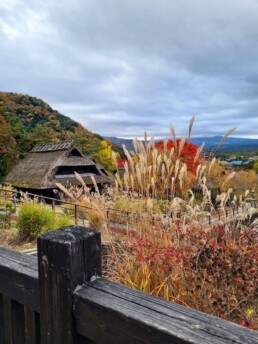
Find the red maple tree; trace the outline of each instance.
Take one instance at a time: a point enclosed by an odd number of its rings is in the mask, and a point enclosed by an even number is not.
[[[127,159],[123,158],[119,158],[117,161],[117,164],[118,168],[124,168],[125,164],[128,163]]]
[[[200,163],[200,157],[194,161],[197,153],[198,147],[198,146],[188,141],[185,141],[185,142],[179,157],[182,162],[186,163],[188,171],[193,172],[191,173],[195,174],[197,168]],[[167,143],[167,150],[170,151],[173,147],[174,149],[174,155],[178,157],[179,153],[180,139],[177,139],[176,142],[169,140]],[[160,151],[164,151],[164,141],[162,140],[155,144],[155,147]]]

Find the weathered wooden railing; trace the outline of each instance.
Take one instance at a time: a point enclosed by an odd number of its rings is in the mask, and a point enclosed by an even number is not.
[[[64,212],[70,214],[74,219],[74,223],[77,224],[86,225],[85,220],[88,220],[90,211],[96,212],[96,208],[66,201],[34,194],[30,193],[26,193],[29,197],[38,199],[52,206],[52,210],[57,213]],[[101,209],[97,209],[101,212],[107,226],[111,229],[117,230],[121,229],[121,233],[126,233],[129,228],[134,229],[141,216],[140,214],[133,212],[108,207]],[[202,216],[199,220],[199,223],[205,228],[213,227],[222,223],[228,223],[238,219],[241,214],[242,218],[248,215],[249,211],[248,206],[244,207],[239,205],[225,207],[222,211],[217,210]],[[1,213],[1,200],[13,202],[16,210],[17,206],[17,202],[19,203],[20,192],[15,190],[11,190],[0,188],[0,215],[2,213],[8,215],[9,210],[7,209]],[[257,209],[258,207],[258,199],[252,199],[250,198],[244,202],[251,207]],[[163,215],[169,225],[170,221],[170,217]],[[180,212],[176,215],[180,218],[181,216]],[[153,215],[149,214],[150,218]]]
[[[35,194],[27,192],[25,193],[18,191],[14,189],[10,190],[4,188],[0,188],[0,214],[1,214],[1,203],[8,202],[13,204],[16,211],[18,206],[22,201],[23,197],[22,196],[26,194],[29,198],[39,200],[40,202],[44,202],[50,206],[54,212],[61,214],[66,213],[71,216],[74,220],[74,224],[85,224],[85,220],[88,220],[88,214],[93,211],[97,212],[96,211],[96,207],[90,206],[86,206],[75,202],[71,202],[50,197]],[[101,211],[106,220],[107,224],[115,222],[124,224],[128,228],[135,220],[138,214],[131,212],[127,211],[113,208],[109,207],[101,208],[97,210]],[[2,213],[8,216],[9,210],[7,207]]]
[[[0,247],[0,344],[81,344],[92,343],[113,344],[126,343],[132,344],[139,343],[197,343],[226,343],[251,344],[258,343],[258,333],[226,321],[146,294],[109,281],[101,278],[101,240],[100,233],[91,229],[75,226],[46,233],[38,238],[38,258],[5,249]]]

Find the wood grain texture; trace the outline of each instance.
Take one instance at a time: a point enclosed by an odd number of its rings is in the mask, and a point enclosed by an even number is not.
[[[13,340],[12,344],[24,344],[25,342],[25,323],[24,310],[24,306],[13,299],[11,302],[11,313],[12,333]]]
[[[4,307],[3,302],[3,296],[4,295],[0,294],[0,343],[4,343],[5,338],[4,331],[4,314],[3,305]]]
[[[42,344],[75,344],[80,342],[75,330],[73,312],[73,293],[77,286],[90,281],[92,276],[101,274],[100,233],[91,229],[78,226],[64,228],[60,230],[49,232],[43,235],[38,238],[38,250],[39,278],[41,302],[41,338]]]
[[[40,323],[39,314],[32,310],[26,307],[24,308],[25,322],[25,343],[28,344],[40,344]]]
[[[75,292],[75,316],[77,331],[81,334],[97,343],[109,344],[114,343],[146,343],[150,344],[167,343],[175,343],[179,344],[188,343],[199,343],[219,344],[223,343],[246,344],[253,344],[258,343],[258,333],[221,319],[182,306],[171,302],[167,302],[161,299],[103,279],[99,279],[84,286]]]
[[[4,324],[4,339],[5,337],[4,343],[7,344],[13,344],[12,324],[12,319],[11,304],[11,300],[9,297],[3,296],[3,306]]]
[[[0,293],[18,302],[29,307],[34,310],[39,312],[39,293],[38,278],[37,257],[31,256],[17,252],[0,247]]]

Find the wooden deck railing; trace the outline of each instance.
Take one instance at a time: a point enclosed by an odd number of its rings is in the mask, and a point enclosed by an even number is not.
[[[148,344],[174,344],[201,343],[218,344],[222,343],[247,344],[253,344],[258,343],[258,333],[254,331],[226,321],[144,293],[132,289],[101,278],[101,239],[100,232],[78,226],[74,226],[46,233],[38,238],[38,258],[9,250],[0,247],[0,344],[82,344],[91,343],[112,344]]]

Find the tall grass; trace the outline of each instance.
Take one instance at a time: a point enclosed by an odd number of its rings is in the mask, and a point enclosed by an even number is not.
[[[165,228],[160,221],[151,222],[148,218],[139,223],[137,236],[119,236],[109,233],[109,239],[112,244],[108,257],[107,267],[103,274],[108,278],[125,285],[201,311],[218,316],[231,321],[242,323],[251,328],[258,329],[257,305],[257,280],[258,276],[257,267],[257,222],[246,224],[238,222],[230,226],[216,226],[208,230],[192,223],[184,223],[180,221],[172,220],[169,226]]]
[[[105,239],[110,240],[111,246],[104,275],[109,278],[126,285],[205,312],[233,321],[242,323],[251,328],[258,328],[257,311],[257,282],[258,278],[257,259],[257,221],[251,221],[251,215],[255,212],[246,200],[248,193],[243,190],[235,195],[233,182],[236,174],[222,170],[215,158],[205,161],[201,158],[202,146],[194,150],[195,154],[189,158],[186,153],[193,152],[189,142],[193,124],[192,118],[188,132],[188,139],[177,140],[175,129],[171,126],[171,140],[165,140],[157,145],[152,137],[149,141],[146,134],[145,142],[134,139],[135,152],[130,152],[124,147],[126,158],[124,176],[116,175],[115,186],[102,195],[98,192],[91,193],[84,186],[82,189],[70,188],[66,194],[72,196],[78,203],[90,205],[94,213],[93,220],[101,225]],[[109,230],[105,211],[109,208],[129,212],[137,215],[131,225],[134,231],[128,231],[123,234]],[[231,204],[249,210],[245,213],[241,213],[229,222],[211,226],[202,222],[218,211],[223,214]],[[218,181],[220,186],[215,196],[209,186]],[[229,135],[230,131],[222,138],[224,139]],[[213,173],[216,167],[219,173]]]

